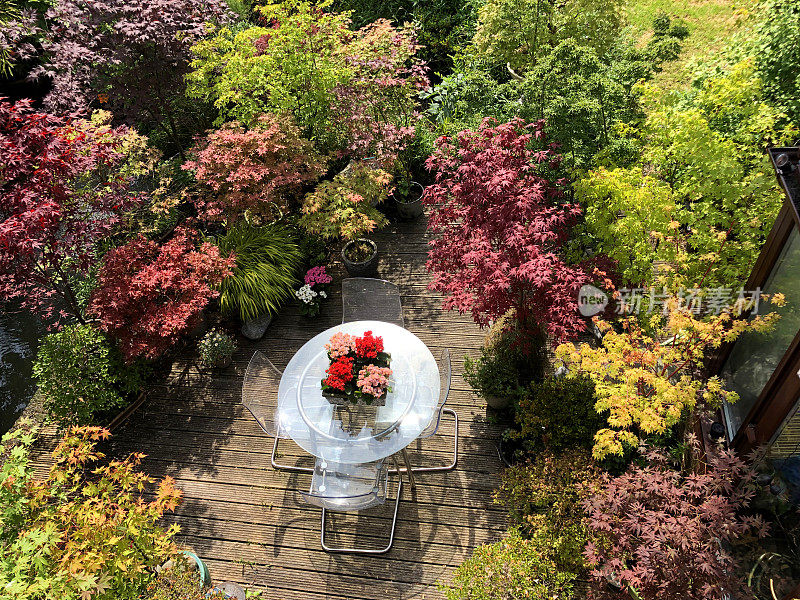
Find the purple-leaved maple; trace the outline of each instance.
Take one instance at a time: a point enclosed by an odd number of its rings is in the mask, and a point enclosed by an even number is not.
[[[553,148],[545,146],[543,121],[528,124],[519,118],[500,125],[492,119],[485,119],[477,131],[465,130],[452,137],[441,137],[425,166],[435,173],[435,183],[426,189],[424,200],[431,208],[428,229],[437,236],[430,244],[427,267],[433,274],[431,289],[445,293],[444,308],[471,313],[476,323],[485,326],[513,308],[520,323],[546,332],[556,340],[569,339],[586,327],[577,310],[577,292],[581,285],[589,281],[591,270],[588,265],[570,265],[562,258],[561,249],[581,211],[579,206],[564,200],[565,181],[549,174],[556,171],[560,158]]]
[[[767,526],[761,518],[743,514],[755,494],[754,471],[746,462],[727,450],[708,455],[706,463],[688,474],[676,470],[664,450],[651,450],[646,455],[648,466],[635,466],[619,477],[605,476],[601,491],[585,501],[589,527],[596,539],[588,545],[585,554],[596,583],[592,598],[618,598],[619,594],[608,587],[608,580],[617,580],[622,586],[634,589],[641,600],[719,600],[742,597],[744,583],[737,570],[737,563],[728,548],[728,542],[767,535]],[[697,456],[699,451],[695,440],[690,443]]]
[[[105,104],[118,116],[131,120],[145,119],[155,124],[175,139],[178,134],[174,103],[184,92],[184,76],[188,70],[188,57],[191,46],[210,31],[211,22],[226,22],[231,15],[224,0],[59,0],[45,14],[49,25],[42,44],[45,58],[43,64],[32,72],[32,77],[50,77],[54,86],[44,100],[45,108],[58,114],[69,111],[83,111],[91,105]]]

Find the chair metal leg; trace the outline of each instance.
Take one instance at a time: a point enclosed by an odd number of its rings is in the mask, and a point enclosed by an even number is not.
[[[388,544],[384,548],[376,549],[362,549],[358,548],[334,547],[328,546],[325,541],[326,517],[327,512],[325,508],[322,509],[321,522],[321,545],[324,550],[331,553],[378,554],[385,554],[390,550],[393,544],[399,505],[402,489],[402,477],[398,476],[398,485],[393,516]]]
[[[454,432],[454,444],[453,459],[451,463],[445,466],[431,467],[412,467],[411,469],[412,473],[439,472],[452,470],[456,467],[458,458],[458,418],[457,414],[454,410],[445,408],[441,410],[443,414],[447,413],[453,416],[455,425]],[[390,473],[399,472],[399,468],[394,470],[390,470]],[[407,465],[405,470],[409,469],[407,461],[406,465]]]
[[[276,462],[276,455],[279,439],[276,435],[271,455],[271,465],[274,469],[286,471],[308,473],[314,473],[314,467],[302,467],[294,465],[282,464]]]

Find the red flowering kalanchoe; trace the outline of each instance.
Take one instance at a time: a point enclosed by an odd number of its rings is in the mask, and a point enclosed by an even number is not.
[[[341,356],[334,361],[326,371],[327,377],[323,382],[324,384],[340,391],[344,391],[346,384],[354,378],[353,369],[353,358],[348,356]]]
[[[356,351],[357,358],[377,358],[379,352],[383,352],[383,339],[379,336],[373,336],[372,331],[366,331],[363,336],[355,339]]]

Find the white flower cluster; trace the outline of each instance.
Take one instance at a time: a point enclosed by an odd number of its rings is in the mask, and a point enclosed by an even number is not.
[[[296,297],[300,300],[306,304],[311,304],[314,300],[314,299],[318,294],[313,290],[309,284],[305,284],[295,292]]]

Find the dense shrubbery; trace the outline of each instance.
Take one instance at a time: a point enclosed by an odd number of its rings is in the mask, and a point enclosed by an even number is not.
[[[559,378],[548,377],[539,382],[533,382],[521,392],[515,414],[516,428],[512,437],[519,439],[527,452],[532,453],[544,448],[557,452],[572,448],[587,448],[591,446],[595,435],[604,422],[595,408],[596,400],[594,383],[588,376],[570,378],[564,377]]]
[[[130,362],[139,357],[155,359],[176,343],[178,336],[196,326],[201,313],[211,299],[220,295],[215,288],[230,274],[235,259],[231,257],[223,258],[217,247],[205,242],[195,249],[196,234],[187,229],[178,229],[174,237],[161,246],[141,236],[109,252],[105,257],[98,278],[98,289],[93,293],[89,310],[100,319],[100,327],[117,339],[126,361]]]
[[[35,481],[29,458],[30,449],[37,436],[37,431],[26,428],[24,422],[21,428],[3,437],[0,454],[4,460],[0,474],[0,595],[18,600],[90,597],[100,600],[136,600],[156,567],[176,551],[172,540],[178,526],[163,530],[155,524],[164,513],[175,509],[182,495],[169,477],[158,482],[137,470],[142,455],[134,454],[123,460],[102,463],[104,455],[97,450],[97,444],[109,436],[106,430],[91,427],[74,429],[61,440],[54,453],[54,463],[46,480]],[[148,499],[143,498],[144,489],[153,495]]]
[[[67,326],[59,332],[47,335],[42,339],[33,368],[39,391],[43,394],[45,408],[61,427],[92,424],[95,413],[124,405],[130,394],[136,392],[141,382],[139,370],[135,365],[125,367],[121,356],[111,340],[92,324]]]

